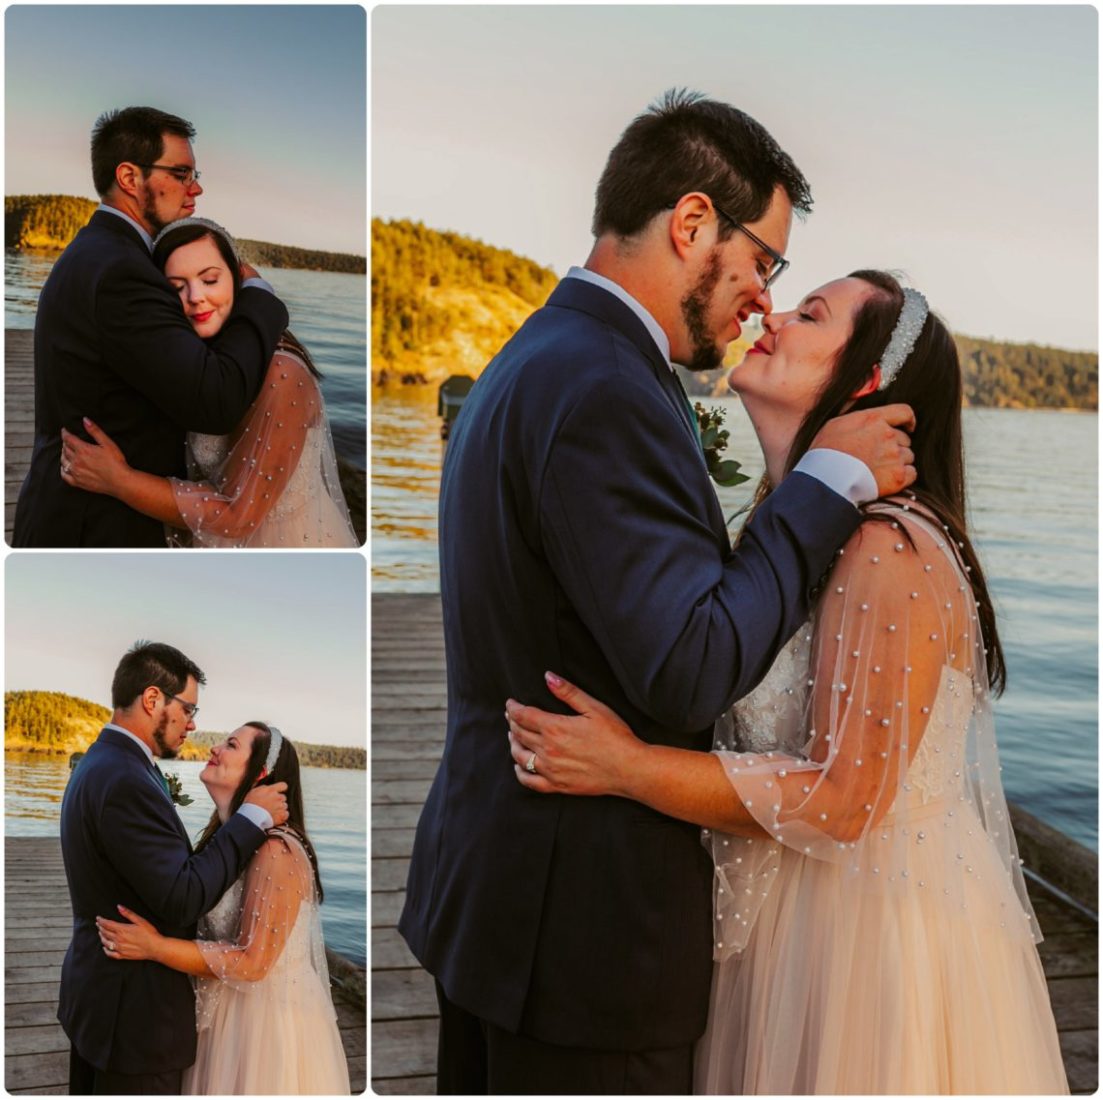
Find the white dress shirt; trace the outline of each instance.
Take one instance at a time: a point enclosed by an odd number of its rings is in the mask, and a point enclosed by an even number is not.
[[[247,819],[263,831],[273,828],[274,823],[270,814],[261,807],[248,803],[244,803],[236,812],[245,815]],[[157,768],[152,752],[148,745],[133,733],[114,723],[107,723],[105,728],[122,734],[129,738],[141,748],[151,767]]]
[[[805,453],[794,467],[794,472],[800,472],[819,480],[830,489],[856,506],[876,499],[878,495],[876,482],[871,471],[865,463],[853,456],[833,449],[817,448]],[[574,278],[602,288],[624,302],[636,315],[647,329],[673,372],[674,368],[671,360],[669,340],[665,332],[646,308],[619,284],[603,276],[584,268],[572,265],[565,278]]]

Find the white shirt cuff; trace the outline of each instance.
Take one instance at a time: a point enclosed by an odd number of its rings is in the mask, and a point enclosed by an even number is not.
[[[868,466],[856,457],[833,449],[819,448],[808,451],[799,461],[793,469],[818,479],[830,489],[857,506],[877,499],[878,494],[876,482]]]
[[[242,288],[253,287],[259,288],[265,290],[271,294],[275,295],[274,289],[266,280],[259,276],[255,276],[245,279],[242,283]]]
[[[266,832],[275,825],[271,816],[267,811],[260,807],[250,803],[243,803],[236,812],[243,815],[260,829]]]

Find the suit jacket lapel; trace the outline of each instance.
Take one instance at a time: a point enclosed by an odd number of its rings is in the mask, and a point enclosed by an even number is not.
[[[662,391],[692,440],[696,449],[700,450],[700,439],[695,421],[683,388],[670,365],[641,320],[626,303],[602,288],[576,278],[566,278],[561,281],[548,299],[547,306],[570,308],[584,312],[615,327],[633,343],[646,358]]]
[[[550,296],[545,307],[574,309],[588,314],[614,327],[630,340],[647,360],[658,385],[685,429],[704,467],[706,466],[698,430],[683,387],[644,324],[628,305],[603,288],[576,278],[563,278]],[[719,504],[714,492],[709,494],[705,505],[711,522],[723,545],[730,549],[730,541]]]
[[[190,853],[192,849],[190,840],[175,805],[156,774],[155,766],[151,765],[139,746],[124,734],[104,728],[96,740],[131,754],[139,762],[146,781],[153,784],[162,798],[168,803],[172,819],[178,831],[187,844]]]

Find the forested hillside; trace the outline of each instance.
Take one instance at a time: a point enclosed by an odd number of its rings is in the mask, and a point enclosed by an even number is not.
[[[398,382],[438,382],[452,373],[478,374],[495,352],[537,307],[542,305],[558,280],[553,271],[512,253],[451,232],[439,232],[408,220],[387,222],[372,219],[372,379],[377,385]]]
[[[108,708],[81,698],[61,693],[40,691],[13,691],[5,693],[5,751],[63,754],[86,750],[112,715]],[[295,745],[301,766],[366,769],[366,750],[354,747],[322,745],[296,740]],[[180,754],[183,760],[206,760],[211,746],[226,737],[226,732],[197,731],[190,734]]]
[[[5,197],[5,247],[21,250],[61,251],[90,218],[99,203],[79,197],[59,195],[23,195]],[[291,268],[361,274],[366,274],[366,258],[359,255],[305,249],[292,246],[247,239],[237,239],[243,258],[258,267]],[[232,234],[233,226],[226,226]]]
[[[51,250],[62,250],[88,221],[98,204],[88,199],[61,195],[5,196],[5,248]]]
[[[5,692],[5,724],[4,751],[66,753],[85,750],[112,714],[108,708],[84,699],[57,692],[33,691]]]

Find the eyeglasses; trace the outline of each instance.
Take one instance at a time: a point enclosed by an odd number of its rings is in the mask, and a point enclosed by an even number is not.
[[[194,182],[198,182],[201,176],[201,172],[193,168],[188,168],[158,164],[142,164],[135,162],[137,166],[147,170],[158,169],[164,170],[174,177],[177,181],[189,186]]]
[[[194,719],[197,714],[199,709],[198,705],[185,700],[176,695],[167,693],[163,693],[168,700],[174,700],[179,702],[189,720]]]
[[[738,230],[742,233],[769,256],[773,263],[768,267],[759,260],[756,265],[764,290],[769,289],[785,271],[789,265],[788,261],[771,247],[746,228],[743,224],[734,218],[713,201],[714,208]]]

